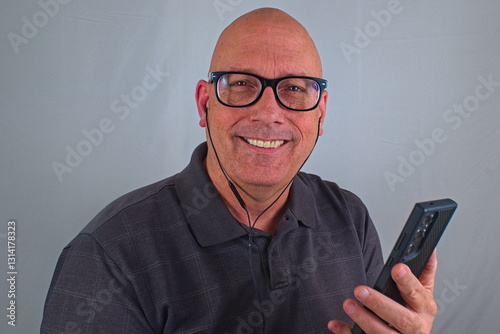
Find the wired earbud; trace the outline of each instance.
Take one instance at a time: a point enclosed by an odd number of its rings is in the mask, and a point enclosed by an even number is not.
[[[318,122],[317,135],[312,149],[304,161],[299,168],[297,172],[286,185],[280,193],[271,204],[260,213],[256,218],[252,224],[250,214],[244,201],[234,184],[223,167],[213,141],[210,129],[208,117],[208,107],[205,105],[204,107],[207,131],[211,146],[214,152],[217,162],[222,173],[227,182],[229,187],[240,205],[246,213],[248,225],[248,230],[246,230],[248,235],[248,252],[250,269],[252,276],[253,286],[260,303],[262,299],[258,287],[256,278],[254,273],[252,259],[253,231],[256,224],[260,217],[272,207],[281,197],[290,186],[292,183],[295,176],[302,168],[309,158],[313,151],[319,138],[321,123],[321,116],[319,117]],[[265,332],[265,318],[263,313],[262,316],[262,331]],[[259,245],[257,242],[256,244],[262,259],[262,253]],[[269,279],[266,271],[265,272],[268,281]]]
[[[250,218],[249,213],[247,210],[246,204],[241,196],[237,190],[236,186],[234,184],[229,178],[220,161],[220,159],[214,145],[210,130],[208,118],[208,108],[206,105],[205,107],[207,130],[211,144],[213,150],[220,169],[221,169],[222,173],[227,181],[229,187],[238,201],[240,205],[246,212],[250,223]]]

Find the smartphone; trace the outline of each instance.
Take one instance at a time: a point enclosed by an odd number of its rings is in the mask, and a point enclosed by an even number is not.
[[[391,276],[391,270],[394,265],[398,263],[403,263],[409,266],[412,272],[416,277],[420,276],[433,251],[442,235],[457,207],[457,203],[450,199],[440,199],[438,200],[416,203],[385,264],[373,288],[405,306],[405,302],[399,293],[396,285]],[[351,332],[354,334],[364,334],[365,332],[356,324]]]

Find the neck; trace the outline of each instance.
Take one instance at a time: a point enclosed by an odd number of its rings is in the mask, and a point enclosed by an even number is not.
[[[276,186],[244,185],[238,185],[232,180],[237,192],[243,201],[247,211],[242,206],[234,193],[228,184],[228,181],[222,172],[216,160],[207,156],[205,163],[208,174],[223,200],[233,216],[240,222],[246,225],[249,225],[267,232],[273,234],[278,226],[284,213],[289,193],[290,184]]]

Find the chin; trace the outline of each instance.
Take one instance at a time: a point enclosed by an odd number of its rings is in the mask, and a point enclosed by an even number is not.
[[[293,176],[290,177],[285,179],[282,175],[274,177],[270,177],[270,175],[261,175],[261,176],[253,174],[253,177],[249,179],[245,180],[245,182],[254,186],[257,187],[267,188],[272,187],[279,185],[282,185],[289,182],[293,177]]]

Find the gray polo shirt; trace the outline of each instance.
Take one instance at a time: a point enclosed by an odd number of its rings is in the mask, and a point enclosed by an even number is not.
[[[116,200],[99,213],[63,251],[58,262],[46,301],[41,333],[329,333],[326,326],[330,319],[349,321],[342,309],[342,300],[352,296],[353,288],[360,284],[373,284],[383,264],[378,237],[365,207],[358,197],[330,182],[324,181],[317,176],[300,172],[293,180],[285,213],[274,235],[255,229],[250,243],[247,226],[234,218],[218,195],[202,164],[208,150],[205,142],[194,151],[190,164],[179,174],[132,192]]]

